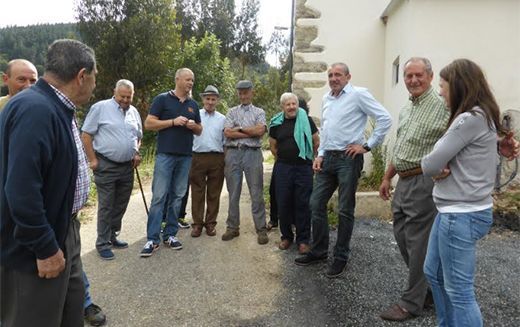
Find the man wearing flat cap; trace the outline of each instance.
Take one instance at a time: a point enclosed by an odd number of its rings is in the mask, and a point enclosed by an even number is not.
[[[189,178],[191,187],[192,207],[192,218],[193,220],[191,237],[200,237],[204,226],[208,236],[216,236],[216,231],[217,217],[219,210],[219,202],[224,180],[224,151],[223,147],[225,138],[223,133],[226,117],[222,114],[216,111],[216,107],[220,98],[218,89],[212,85],[208,85],[203,93],[200,94],[203,102],[203,109],[199,110],[203,129],[202,134],[194,137],[193,146],[192,163]],[[206,205],[206,212],[203,211]]]
[[[229,205],[226,231],[221,238],[225,242],[239,236],[239,228],[240,220],[239,205],[243,175],[245,175],[251,198],[252,214],[257,234],[257,240],[259,244],[267,244],[268,240],[265,218],[265,205],[263,197],[263,158],[261,148],[261,139],[266,131],[266,122],[264,110],[252,105],[253,91],[253,83],[247,79],[238,82],[236,86],[241,104],[230,109],[226,117],[224,132],[226,139],[225,174],[227,187],[229,194]]]

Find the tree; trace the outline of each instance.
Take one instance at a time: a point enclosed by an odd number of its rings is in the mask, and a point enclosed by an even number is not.
[[[229,57],[233,55],[233,44],[235,40],[234,36],[235,34],[235,27],[233,23],[235,18],[235,0],[214,0],[210,3],[210,7],[209,9],[211,17],[209,31],[215,35],[220,41],[220,52],[222,56]]]
[[[175,0],[176,16],[176,23],[180,26],[181,38],[182,43],[189,40],[193,37],[197,37],[197,25],[198,17],[197,19],[196,9],[198,6],[198,0]]]
[[[80,39],[79,35],[77,31],[76,24],[37,24],[39,25],[23,26],[24,27],[16,26],[8,27],[0,29],[0,48],[2,53],[7,61],[19,58],[25,59],[31,61],[36,67],[40,75],[43,74],[43,67],[48,47],[54,40],[63,38]]]
[[[277,113],[280,111],[280,104],[279,100],[281,95],[287,90],[288,80],[288,73],[281,74],[280,70],[270,66],[266,74],[261,74],[256,73],[252,75],[251,79],[255,85],[253,103],[258,106],[263,108],[265,110],[267,122]]]
[[[269,42],[267,45],[267,52],[274,54],[277,60],[278,66],[284,66],[287,61],[289,53],[289,42],[288,38],[282,30],[275,27],[275,31],[272,34]]]
[[[235,0],[176,0],[176,21],[181,27],[181,38],[183,43],[195,36],[197,40],[201,40],[208,32],[214,34],[220,41],[220,52],[222,56],[228,57],[233,55],[232,48],[234,41],[235,32],[233,23],[235,18]]]
[[[179,58],[179,67],[188,67],[194,72],[195,78],[195,83],[192,92],[195,99],[200,100],[199,94],[202,93],[206,86],[210,84],[218,88],[221,95],[221,99],[218,110],[225,114],[233,98],[235,92],[234,87],[234,77],[230,69],[229,59],[220,57],[219,42],[215,35],[207,33],[199,42],[195,37],[184,44],[184,48]]]
[[[134,83],[135,91],[134,103],[144,117],[153,96],[168,85],[172,85],[171,72],[176,65],[176,59],[180,50],[179,28],[175,23],[175,13],[173,0],[80,0],[77,8],[79,23],[79,30],[84,41],[96,51],[97,62],[99,71],[95,99],[101,99],[110,97],[116,81],[122,78],[129,79]]]
[[[261,43],[261,38],[258,33],[258,24],[257,20],[259,8],[259,4],[258,0],[243,0],[240,12],[235,19],[235,42],[233,46],[234,56],[239,59],[241,66],[241,78],[245,77],[245,69],[247,65],[256,64],[264,61],[265,57],[265,50]]]

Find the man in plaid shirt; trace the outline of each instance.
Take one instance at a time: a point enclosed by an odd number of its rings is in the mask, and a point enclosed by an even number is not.
[[[449,112],[445,107],[444,102],[431,85],[433,74],[431,63],[427,58],[414,58],[408,60],[404,66],[404,80],[410,95],[409,101],[400,112],[396,141],[391,162],[385,174],[379,191],[382,198],[387,201],[390,196],[391,180],[395,175],[399,175],[392,202],[393,222],[394,234],[402,256],[409,269],[408,284],[399,301],[381,313],[380,317],[385,320],[402,321],[421,314],[424,307],[432,304],[432,296],[423,272],[423,266],[431,227],[437,212],[432,198],[433,180],[423,175],[421,169],[421,159],[430,152],[437,141],[444,133],[448,126]]]

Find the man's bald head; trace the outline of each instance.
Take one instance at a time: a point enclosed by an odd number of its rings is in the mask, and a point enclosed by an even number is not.
[[[7,66],[6,70],[2,77],[4,85],[7,85],[9,91],[9,95],[13,96],[24,89],[27,88],[35,83],[38,77],[38,73],[35,67],[31,62],[24,59],[14,59],[9,62]]]

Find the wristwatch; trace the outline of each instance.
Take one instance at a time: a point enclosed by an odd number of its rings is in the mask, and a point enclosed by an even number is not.
[[[242,127],[240,126],[238,130],[238,131],[242,133],[243,131]]]
[[[362,145],[363,149],[364,149],[368,152],[372,151],[371,150],[371,146],[370,148],[367,143],[365,143]]]

